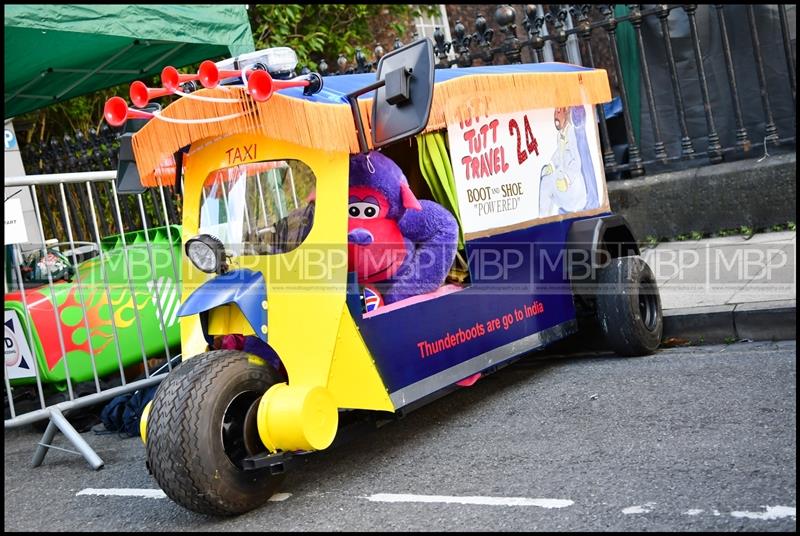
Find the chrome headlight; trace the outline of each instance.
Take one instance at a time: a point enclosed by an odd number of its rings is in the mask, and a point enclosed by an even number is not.
[[[227,267],[224,261],[225,257],[225,251],[224,246],[220,240],[213,236],[208,234],[202,234],[192,238],[186,242],[185,249],[186,254],[195,266],[202,271],[208,273],[224,273]]]

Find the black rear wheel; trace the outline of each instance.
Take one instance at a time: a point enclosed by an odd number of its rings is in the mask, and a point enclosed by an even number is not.
[[[607,344],[617,353],[626,356],[636,356],[652,354],[659,347],[663,330],[663,322],[660,298],[654,275],[645,261],[638,256],[629,256],[612,259],[609,265],[598,270],[597,279],[596,310],[597,320]]]
[[[266,362],[257,357],[235,350],[219,350],[198,355],[181,364],[162,382],[154,398],[147,426],[147,459],[150,470],[163,491],[177,503],[198,513],[220,515],[235,515],[254,509],[268,500],[283,480],[283,475],[272,475],[268,469],[244,471],[242,461],[246,458],[266,451],[258,436],[256,424],[256,414],[259,401],[268,388],[281,381],[277,372]]]

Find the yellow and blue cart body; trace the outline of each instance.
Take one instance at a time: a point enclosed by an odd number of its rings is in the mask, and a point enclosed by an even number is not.
[[[231,259],[230,273],[220,276],[202,272],[184,257],[182,265],[183,301],[205,286],[207,299],[206,320],[195,314],[180,319],[184,359],[206,351],[209,336],[231,334],[258,336],[276,352],[287,371],[288,383],[271,389],[277,392],[259,410],[259,433],[270,450],[313,450],[328,447],[336,432],[336,411],[354,409],[396,412],[477,373],[493,370],[526,352],[576,332],[576,314],[562,251],[574,222],[610,214],[599,157],[592,164],[597,177],[597,202],[592,208],[541,215],[531,206],[530,215],[508,225],[462,228],[471,281],[465,288],[376,315],[363,315],[354,275],[347,270],[349,156],[359,152],[357,133],[345,94],[374,82],[374,75],[327,76],[322,92],[308,97],[295,88],[281,90],[265,102],[254,102],[239,88],[204,89],[199,94],[215,97],[241,96],[241,103],[211,103],[182,98],[164,109],[162,115],[174,118],[238,116],[230,120],[204,124],[151,121],[133,136],[133,148],[143,185],[156,186],[165,180],[160,167],[177,151],[188,146],[183,178],[183,243],[197,234],[201,227],[199,211],[204,183],[210,173],[232,167],[278,160],[298,160],[308,166],[316,178],[314,223],[304,241],[292,251],[271,255],[244,255]],[[560,64],[534,64],[436,71],[431,113],[425,133],[440,132],[490,117],[539,110],[584,106],[592,124],[594,105],[611,99],[605,71]],[[231,295],[221,301],[208,294],[208,281],[220,278],[230,286],[246,281],[251,294],[245,299]],[[503,287],[476,264],[483,254],[506,256],[514,261],[504,266]],[[358,99],[366,125],[370,123],[371,99]],[[515,132],[507,128],[501,135],[526,142],[522,123]],[[463,169],[463,161],[452,155],[452,169]],[[466,199],[457,199],[465,222]],[[489,166],[498,165],[498,153],[489,156]],[[517,159],[513,147],[502,156]],[[600,145],[595,133],[588,143]],[[262,428],[261,417],[271,422]]]

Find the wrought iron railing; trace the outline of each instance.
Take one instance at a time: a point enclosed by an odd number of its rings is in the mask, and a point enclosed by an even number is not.
[[[461,19],[456,19],[449,42],[440,28],[432,35],[438,68],[462,68],[478,65],[552,61],[562,61],[607,69],[619,107],[597,106],[604,163],[609,178],[639,177],[645,174],[684,167],[719,163],[725,160],[763,156],[771,146],[793,149],[795,145],[795,18],[786,5],[604,5],[581,4],[577,5],[526,5],[519,11],[510,5],[497,6],[493,15],[495,30],[479,12],[470,33]],[[318,66],[323,76],[371,72],[386,49],[378,43],[370,60],[359,48],[352,67],[342,54],[333,73],[324,59]],[[632,104],[630,92],[644,97],[640,113]],[[619,47],[623,28],[631,45],[624,53]],[[638,57],[636,68],[624,73],[624,64],[634,56]],[[760,104],[761,118],[753,116]],[[722,131],[720,122],[732,126]],[[784,113],[776,114],[776,102]],[[744,84],[749,84],[747,93],[741,90]],[[397,40],[392,48],[403,45]]]
[[[86,134],[80,131],[58,138],[52,138],[46,143],[28,143],[23,146],[21,152],[27,175],[75,173],[112,170],[116,169],[119,144],[115,131],[104,124],[99,130],[92,130]],[[68,198],[72,200],[74,210],[67,212],[56,210],[60,203],[58,186],[51,184],[41,184],[38,194],[42,209],[42,222],[45,238],[66,236],[67,225],[71,227],[77,241],[91,241],[93,236],[90,216],[92,208],[106,214],[110,207],[110,200],[114,198],[109,182],[92,182],[87,184],[92,190],[92,202],[84,188],[77,184],[69,183],[64,184]],[[140,229],[144,226],[157,227],[167,225],[161,203],[155,190],[149,188],[142,196],[144,211],[140,211],[135,196],[119,195],[119,205],[124,231]],[[180,221],[180,196],[169,188],[164,198],[167,216],[171,222]],[[118,232],[110,222],[103,218],[98,221],[102,237]]]

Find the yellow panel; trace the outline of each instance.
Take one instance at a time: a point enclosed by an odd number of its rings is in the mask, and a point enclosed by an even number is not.
[[[342,312],[336,346],[328,382],[328,389],[333,395],[339,408],[381,410],[394,411],[394,407],[373,360],[364,342],[359,333],[346,305]]]
[[[266,276],[269,311],[269,342],[284,362],[292,385],[326,385],[337,336],[342,308],[345,302],[347,269],[347,213],[349,173],[349,155],[314,152],[301,147],[296,157],[308,164],[316,175],[316,203],[313,227],[303,244],[294,250],[284,254],[258,257]]]
[[[206,352],[208,345],[203,334],[200,320],[198,314],[180,318],[182,357],[184,361],[199,354]],[[185,299],[186,295],[182,297]]]
[[[237,159],[237,164],[263,160],[296,159],[308,164],[316,176],[316,206],[313,226],[304,243],[293,251],[277,255],[243,256],[232,259],[230,265],[231,270],[245,268],[262,272],[265,277],[269,310],[269,343],[281,358],[289,374],[290,384],[326,386],[346,293],[347,259],[347,195],[349,179],[349,155],[345,152],[338,153],[324,152],[258,135],[237,135],[197,144],[189,155],[184,184],[183,243],[198,233],[201,187],[210,171],[231,166],[228,158],[237,147],[256,148],[239,154],[252,154],[258,158]],[[213,276],[200,271],[184,257],[182,296],[184,300],[200,285]],[[182,336],[189,336],[188,331],[182,331]],[[185,345],[190,341],[181,338]]]
[[[202,170],[198,170],[198,166],[193,166],[190,159],[185,159],[186,166],[184,171],[185,181],[184,199],[182,213],[182,252],[184,249],[185,243],[196,234],[199,226],[199,200],[203,178],[198,178],[194,187],[190,187],[190,179],[202,174]],[[180,317],[182,358],[186,360],[207,350],[208,345],[203,335],[199,314],[190,316]],[[181,303],[184,303],[191,293],[207,279],[206,275],[195,267],[184,253],[181,257]]]
[[[231,309],[229,305],[222,305],[210,310],[208,316],[208,331],[209,335],[224,335],[234,333],[233,331],[229,331],[230,309]]]
[[[232,334],[253,335],[255,333],[246,318],[242,313],[238,305],[232,303],[216,307],[209,311],[209,320],[208,331],[210,335],[221,335]]]
[[[241,311],[238,305],[230,304],[226,307],[228,307],[230,311],[229,322],[229,329],[228,333],[235,333],[245,335],[254,335],[255,333],[254,329]]]

